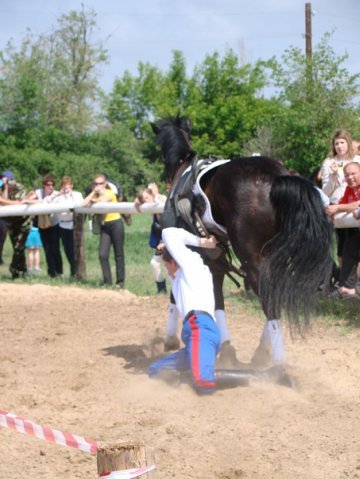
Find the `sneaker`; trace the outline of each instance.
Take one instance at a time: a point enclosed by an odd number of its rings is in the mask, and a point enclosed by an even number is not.
[[[40,272],[42,272],[42,269],[40,268],[35,268],[33,271],[37,273]]]

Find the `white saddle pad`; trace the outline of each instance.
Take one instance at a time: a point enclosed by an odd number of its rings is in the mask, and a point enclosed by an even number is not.
[[[196,195],[200,194],[204,200],[206,206],[205,211],[201,219],[209,232],[216,234],[217,230],[220,230],[220,232],[227,234],[226,228],[219,224],[215,221],[212,215],[211,206],[209,200],[203,191],[200,184],[201,178],[209,171],[214,168],[216,168],[230,161],[229,159],[220,159],[222,160],[217,160],[210,164],[201,171],[198,176],[196,182],[194,186],[193,191]]]

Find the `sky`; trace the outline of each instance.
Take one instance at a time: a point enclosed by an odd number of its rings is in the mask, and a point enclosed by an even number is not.
[[[190,76],[195,66],[201,64],[208,54],[212,55],[216,51],[222,55],[229,47],[238,54],[241,61],[253,63],[260,58],[266,60],[274,56],[279,60],[289,46],[295,46],[305,51],[305,0],[138,0],[134,1],[110,0],[0,0],[0,51],[12,37],[15,45],[20,45],[28,27],[34,35],[51,31],[60,16],[72,10],[80,10],[82,5],[95,11],[97,15],[97,29],[93,40],[102,41],[109,54],[109,63],[101,67],[100,85],[107,93],[111,91],[115,77],[121,77],[126,70],[136,76],[139,62],[148,62],[166,72],[171,62],[173,49],[182,51],[186,61],[187,71]],[[335,30],[330,42],[337,55],[349,54],[349,58],[343,65],[351,73],[360,73],[360,0],[315,0],[311,3],[312,15],[312,44],[313,50],[325,33]]]

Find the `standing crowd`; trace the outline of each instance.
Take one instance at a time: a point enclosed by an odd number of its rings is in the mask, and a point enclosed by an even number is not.
[[[3,263],[2,252],[7,234],[14,249],[9,268],[12,278],[24,277],[28,273],[36,273],[41,271],[40,264],[40,247],[44,250],[48,277],[52,278],[61,277],[63,273],[63,263],[61,251],[62,246],[69,265],[70,278],[78,278],[74,228],[75,214],[70,211],[48,214],[40,214],[32,217],[26,216],[16,216],[0,218],[0,262]],[[0,176],[0,206],[44,204],[52,204],[90,206],[98,202],[108,202],[112,203],[122,201],[123,197],[120,186],[113,182],[104,174],[96,175],[88,189],[85,200],[81,192],[75,190],[71,176],[65,176],[61,179],[59,191],[56,187],[56,179],[49,173],[43,178],[41,188],[35,189],[27,193],[22,184],[17,181],[12,171],[6,170]],[[124,226],[122,216],[129,225],[132,218],[128,215],[121,215],[115,211],[101,215],[95,215],[99,236],[99,260],[102,272],[104,285],[112,285],[112,277],[109,259],[111,247],[114,251],[116,270],[116,280],[115,287],[123,288],[125,279],[124,244]]]

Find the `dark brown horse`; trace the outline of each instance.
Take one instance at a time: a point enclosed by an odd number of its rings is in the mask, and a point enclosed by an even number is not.
[[[258,295],[267,320],[261,340],[261,346],[269,350],[275,363],[283,361],[284,353],[277,351],[276,341],[282,341],[281,332],[273,333],[279,326],[281,314],[285,316],[293,330],[304,331],[319,291],[319,286],[327,283],[332,264],[331,252],[332,242],[332,228],[325,213],[319,194],[311,183],[302,177],[290,175],[288,170],[279,161],[265,157],[257,156],[229,161],[205,174],[201,180],[201,187],[209,200],[214,220],[223,228],[254,292]],[[192,147],[190,139],[190,124],[188,120],[177,117],[152,126],[162,153],[167,179],[172,181],[173,189],[185,168],[197,162],[196,153]]]

